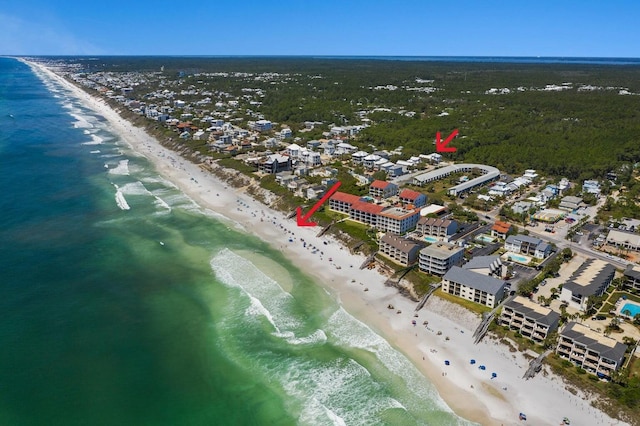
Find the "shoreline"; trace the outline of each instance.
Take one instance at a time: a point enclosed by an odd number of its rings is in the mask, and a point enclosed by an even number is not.
[[[566,415],[576,424],[622,424],[590,406],[589,402],[567,391],[558,376],[542,373],[527,382],[521,378],[529,363],[521,353],[510,353],[507,346],[486,338],[476,346],[472,342],[473,329],[480,320],[463,308],[434,297],[414,318],[416,303],[403,296],[395,289],[384,286],[385,277],[374,270],[358,270],[365,257],[350,254],[343,245],[330,237],[316,237],[317,228],[296,227],[295,219],[286,220],[284,215],[255,200],[250,194],[227,185],[216,176],[161,145],[156,139],[124,119],[103,100],[79,88],[40,64],[19,59],[54,79],[69,90],[86,106],[104,116],[125,143],[152,162],[156,170],[202,207],[225,217],[278,249],[299,268],[330,292],[349,313],[372,329],[408,358],[437,390],[442,400],[459,416],[484,425],[517,424],[519,412],[525,412],[531,424],[558,424]],[[303,249],[301,239],[322,251],[322,255]],[[470,358],[486,366],[487,370],[483,371],[470,364]],[[491,372],[497,372],[497,378],[491,379]],[[387,309],[390,303],[395,309]],[[418,325],[411,324],[415,318]],[[451,363],[445,367],[445,360]]]

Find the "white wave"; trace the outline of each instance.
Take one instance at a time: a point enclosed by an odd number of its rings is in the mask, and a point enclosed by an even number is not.
[[[120,189],[123,194],[130,195],[152,195],[140,181],[132,182],[123,185]]]
[[[164,208],[168,210],[171,210],[171,206],[164,201],[164,200],[159,197],[155,195],[154,196],[156,200],[154,204],[160,207]]]
[[[119,208],[123,210],[130,210],[130,207],[127,202],[122,192],[117,185],[113,184],[116,189],[115,197],[116,203]]]
[[[72,112],[69,112],[71,116],[77,120],[73,123],[73,124],[75,128],[90,128],[94,127],[92,123],[88,120],[89,116],[80,115],[80,114]]]
[[[172,182],[159,176],[149,176],[141,179],[143,182],[148,183],[159,183],[163,185],[164,186],[174,189],[178,189],[178,187]]]
[[[278,328],[274,321],[272,316],[270,312],[266,309],[258,299],[250,295],[249,296],[251,303],[249,307],[247,308],[245,312],[248,316],[253,317],[265,317],[274,328],[276,331]]]
[[[101,152],[100,150],[93,150],[89,152],[92,154],[97,154]]]
[[[96,135],[92,134],[90,136],[92,140],[91,141],[83,142],[82,145],[99,145],[103,143],[104,139]]]
[[[129,159],[119,160],[118,166],[117,166],[108,170],[110,174],[121,175],[130,175],[129,166],[128,167]]]
[[[312,333],[306,336],[302,337],[297,337],[292,331],[286,332],[277,332],[273,334],[276,336],[285,339],[289,344],[297,346],[308,345],[314,345],[323,344],[327,341],[327,337],[324,331],[319,329]]]

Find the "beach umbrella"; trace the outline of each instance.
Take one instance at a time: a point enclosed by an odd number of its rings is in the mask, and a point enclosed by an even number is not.
[[[492,379],[497,377],[497,375],[494,371],[492,374]]]
[[[449,360],[446,360],[444,361],[445,365],[450,365],[450,364]]]
[[[480,364],[479,369],[484,370],[487,368],[483,365],[481,365]]]
[[[475,359],[471,359],[470,361],[470,365],[471,363],[472,365],[476,363]]]

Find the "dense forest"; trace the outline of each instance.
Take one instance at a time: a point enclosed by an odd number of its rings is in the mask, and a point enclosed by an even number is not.
[[[447,134],[459,128],[459,135],[452,144],[459,150],[448,157],[455,160],[491,164],[508,173],[516,173],[531,167],[551,176],[565,176],[571,179],[604,177],[608,171],[617,170],[624,164],[640,162],[640,66],[562,63],[548,64],[411,61],[407,60],[306,58],[302,57],[238,58],[174,57],[100,57],[96,58],[73,58],[84,72],[108,71],[113,72],[153,71],[183,87],[196,86],[214,89],[242,98],[244,88],[260,89],[260,105],[241,105],[258,111],[267,119],[299,129],[304,121],[320,121],[328,125],[360,124],[365,116],[372,124],[352,142],[366,149],[393,149],[403,146],[403,156],[434,152],[433,140],[437,131]]]

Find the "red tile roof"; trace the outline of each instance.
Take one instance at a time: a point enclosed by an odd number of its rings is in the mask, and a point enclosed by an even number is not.
[[[382,206],[378,205],[361,201],[354,202],[351,208],[354,210],[372,214],[378,214],[385,208]]]
[[[508,233],[510,229],[511,225],[511,224],[504,222],[500,221],[496,221],[492,228],[492,230],[494,230],[499,233],[504,234]]]
[[[385,181],[379,180],[374,180],[370,185],[371,188],[377,188],[382,189],[386,188],[389,184],[390,183]]]
[[[355,195],[337,191],[330,198],[330,200],[334,200],[351,204],[353,204],[360,201],[360,197]]]
[[[416,191],[415,191],[408,189],[404,189],[399,193],[400,198],[407,199],[414,201],[422,194]]]

